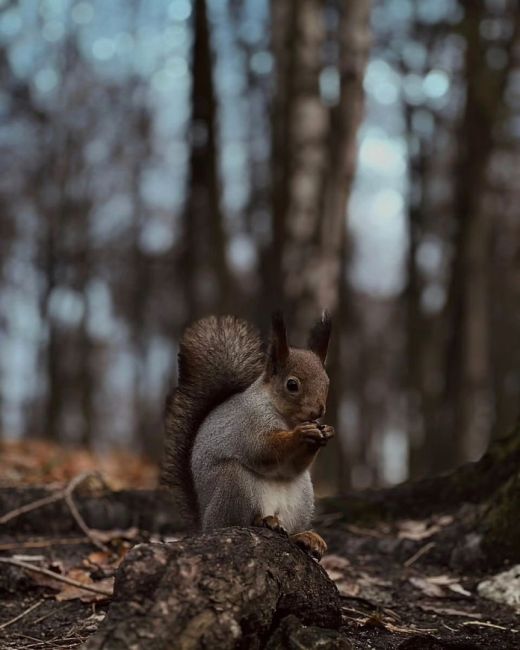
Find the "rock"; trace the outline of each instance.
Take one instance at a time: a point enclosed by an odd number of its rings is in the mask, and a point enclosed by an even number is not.
[[[486,598],[502,604],[506,604],[519,610],[520,613],[520,563],[511,568],[479,583],[477,588],[479,595]]]

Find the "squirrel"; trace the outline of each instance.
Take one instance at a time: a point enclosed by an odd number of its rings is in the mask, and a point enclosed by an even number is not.
[[[175,490],[182,513],[203,530],[232,526],[263,526],[290,536],[292,541],[319,560],[327,548],[319,534],[308,530],[314,511],[314,495],[309,469],[319,450],[335,434],[332,427],[317,422],[324,415],[329,382],[325,364],[331,329],[331,319],[325,312],[309,333],[308,349],[289,347],[283,316],[279,313],[273,314],[269,349],[264,353],[261,337],[254,326],[234,316],[206,317],[186,329],[180,341],[178,359],[178,387],[167,397],[165,423],[165,459],[163,465],[163,483]]]

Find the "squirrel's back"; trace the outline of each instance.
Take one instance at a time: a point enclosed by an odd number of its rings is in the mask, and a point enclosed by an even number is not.
[[[193,445],[198,429],[208,414],[220,404],[233,395],[246,389],[263,371],[265,360],[260,337],[256,329],[249,323],[233,316],[215,317],[211,316],[198,321],[185,330],[179,346],[178,365],[178,385],[167,398],[165,421],[165,453],[162,476],[163,483],[175,491],[182,514],[194,523],[198,520],[199,513],[190,462]]]

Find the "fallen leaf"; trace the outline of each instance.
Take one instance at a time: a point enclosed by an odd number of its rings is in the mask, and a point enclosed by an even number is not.
[[[107,566],[111,564],[113,557],[111,553],[104,551],[94,551],[88,555],[88,557],[84,560],[84,564],[91,564],[97,566]]]
[[[93,581],[88,571],[77,567],[62,573],[56,572],[56,579],[40,573],[32,573],[31,578],[37,585],[49,588],[58,592],[54,598],[59,601],[79,599],[85,602],[97,602],[105,600],[111,597],[106,594],[97,593],[85,590],[77,586],[70,585],[60,580],[60,576],[66,577],[77,581],[85,585],[113,592],[114,577],[105,578],[101,580]]]
[[[351,597],[355,596],[359,594],[360,588],[356,581],[349,575],[347,575],[350,565],[349,561],[345,558],[338,555],[331,554],[325,556],[320,563],[327,573],[330,579],[334,581],[341,595]]]
[[[445,592],[440,586],[430,582],[426,578],[418,577],[412,577],[408,579],[412,585],[423,592],[426,596],[437,598],[441,598],[445,596]]]
[[[322,558],[321,563],[322,568],[324,568],[331,580],[335,581],[343,577],[346,569],[350,567],[349,561],[345,558],[339,555],[329,554],[331,555],[326,555]]]
[[[103,594],[91,592],[72,585],[63,584],[55,598],[58,602],[78,599],[85,603],[98,602],[109,599],[110,596]],[[94,582],[88,573],[80,569],[70,570],[67,576],[88,586],[92,586],[112,592],[114,585],[114,577],[105,578]]]
[[[106,544],[116,540],[121,540],[134,541],[139,536],[140,532],[138,528],[133,527],[125,530],[115,529],[107,531],[103,530],[91,529],[91,533],[95,536],[96,539]]]
[[[447,575],[436,575],[438,576],[412,577],[409,580],[414,586],[422,591],[427,596],[438,598],[444,598],[450,595],[450,591],[466,597],[470,597],[473,595],[468,591],[458,582],[458,579]]]
[[[451,515],[442,515],[434,519],[435,523],[441,526],[441,527],[445,527],[453,523],[455,518]]]
[[[360,591],[360,585],[353,580],[343,579],[335,582],[339,592],[342,596],[351,597],[355,597],[359,595]]]
[[[472,597],[472,594],[458,583],[456,583],[449,585],[449,589],[454,592],[464,596],[467,597]]]
[[[432,605],[423,604],[419,604],[418,607],[423,611],[427,612],[431,612],[442,615],[453,616],[458,616],[477,619],[481,619],[482,615],[478,613],[470,612],[462,610],[452,608],[440,607]]]
[[[458,582],[457,578],[443,574],[441,575],[433,576],[429,576],[425,578],[429,583],[437,585],[442,586],[448,586],[454,584]]]
[[[398,532],[397,537],[400,539],[404,539],[418,541],[428,538],[442,530],[440,526],[436,524],[430,525],[425,521],[407,520],[399,521],[398,528]]]

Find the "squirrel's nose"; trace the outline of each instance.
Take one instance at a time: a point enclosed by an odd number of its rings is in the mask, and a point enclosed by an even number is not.
[[[325,413],[325,409],[323,405],[322,405],[318,407],[318,409],[314,412],[313,417],[313,419],[317,419],[321,418],[324,414]]]

